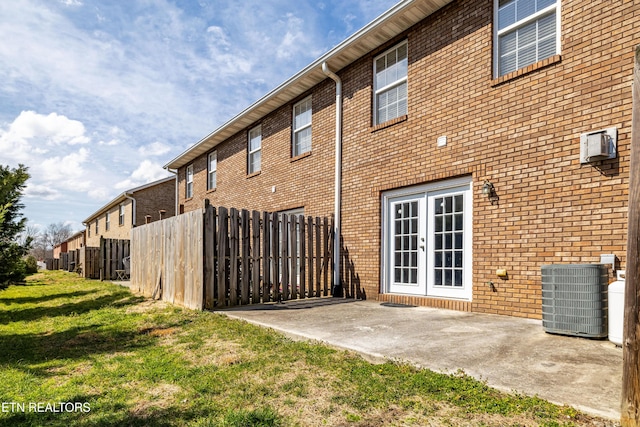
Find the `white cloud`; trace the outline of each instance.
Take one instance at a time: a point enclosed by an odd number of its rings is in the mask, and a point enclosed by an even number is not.
[[[129,189],[167,177],[168,173],[160,164],[147,160],[143,160],[135,171],[134,170],[128,178],[115,184],[113,188],[124,190]]]
[[[71,145],[86,144],[91,140],[85,135],[85,129],[83,124],[76,120],[72,120],[62,115],[51,113],[45,116],[32,111],[22,111],[20,114],[9,127],[8,138],[22,139],[26,140],[33,139],[37,139],[37,143],[44,143],[48,145],[54,145],[67,144]]]
[[[87,144],[90,140],[85,134],[85,129],[82,123],[54,113],[47,115],[39,114],[33,111],[22,111],[18,117],[6,129],[0,129],[0,149],[5,157],[20,162],[26,162],[35,155],[48,153],[51,147],[60,146]]]
[[[171,147],[168,145],[157,141],[150,144],[140,147],[138,150],[139,153],[144,156],[163,156],[171,151]]]
[[[61,198],[61,193],[57,189],[53,188],[49,185],[28,184],[25,189],[24,193],[26,197],[37,198],[50,201],[52,200],[56,200]]]
[[[83,147],[76,151],[70,153],[65,156],[55,156],[42,161],[38,169],[39,174],[42,179],[48,182],[57,182],[61,185],[71,185],[74,191],[85,190],[91,187],[91,183],[87,180],[85,166],[90,153],[88,149]]]

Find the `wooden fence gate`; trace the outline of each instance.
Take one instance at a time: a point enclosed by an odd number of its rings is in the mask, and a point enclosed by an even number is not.
[[[132,232],[131,257],[131,286],[146,295],[197,309],[208,309],[331,295],[333,274],[332,255],[333,225],[329,218],[309,217],[276,213],[221,208],[215,208],[205,202],[205,208],[135,228]]]

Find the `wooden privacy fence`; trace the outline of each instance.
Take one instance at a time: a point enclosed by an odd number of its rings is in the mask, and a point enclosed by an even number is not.
[[[101,237],[100,241],[99,256],[100,270],[102,275],[100,279],[107,280],[114,280],[118,279],[117,270],[125,270],[124,259],[125,258],[130,256],[130,240],[126,239],[107,239]]]
[[[147,296],[164,300],[176,304],[195,309],[202,309],[203,305],[203,220],[202,209],[134,228],[131,234],[131,288]]]
[[[214,207],[205,202],[206,208],[135,228],[132,232],[131,259],[132,287],[147,296],[158,297],[170,302],[197,309],[215,308],[331,295],[333,223],[327,218],[312,217]]]
[[[83,267],[83,274],[85,278],[96,279],[100,279],[100,258],[100,247],[86,247],[86,246],[80,249],[81,254],[80,257]]]

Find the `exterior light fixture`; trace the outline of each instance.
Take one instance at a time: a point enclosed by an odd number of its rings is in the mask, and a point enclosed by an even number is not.
[[[490,201],[492,205],[498,202],[499,198],[499,197],[496,192],[494,186],[490,181],[486,180],[485,180],[482,187],[482,194],[486,196]]]
[[[485,180],[483,185],[482,188],[482,194],[488,197],[490,197],[492,193],[496,192],[495,191],[495,189],[492,183],[487,180]]]

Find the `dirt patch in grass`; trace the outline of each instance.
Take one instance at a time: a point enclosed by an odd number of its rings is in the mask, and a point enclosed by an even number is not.
[[[128,307],[125,311],[126,314],[137,313],[146,313],[155,310],[161,310],[171,306],[166,302],[157,300],[147,299],[134,305]]]
[[[133,382],[125,385],[126,388],[131,390],[131,395],[136,397],[129,412],[134,417],[143,419],[153,414],[153,412],[159,409],[165,409],[174,404],[176,400],[176,395],[182,392],[182,388],[176,385],[167,383],[154,384],[152,387],[145,387],[138,382]]]

